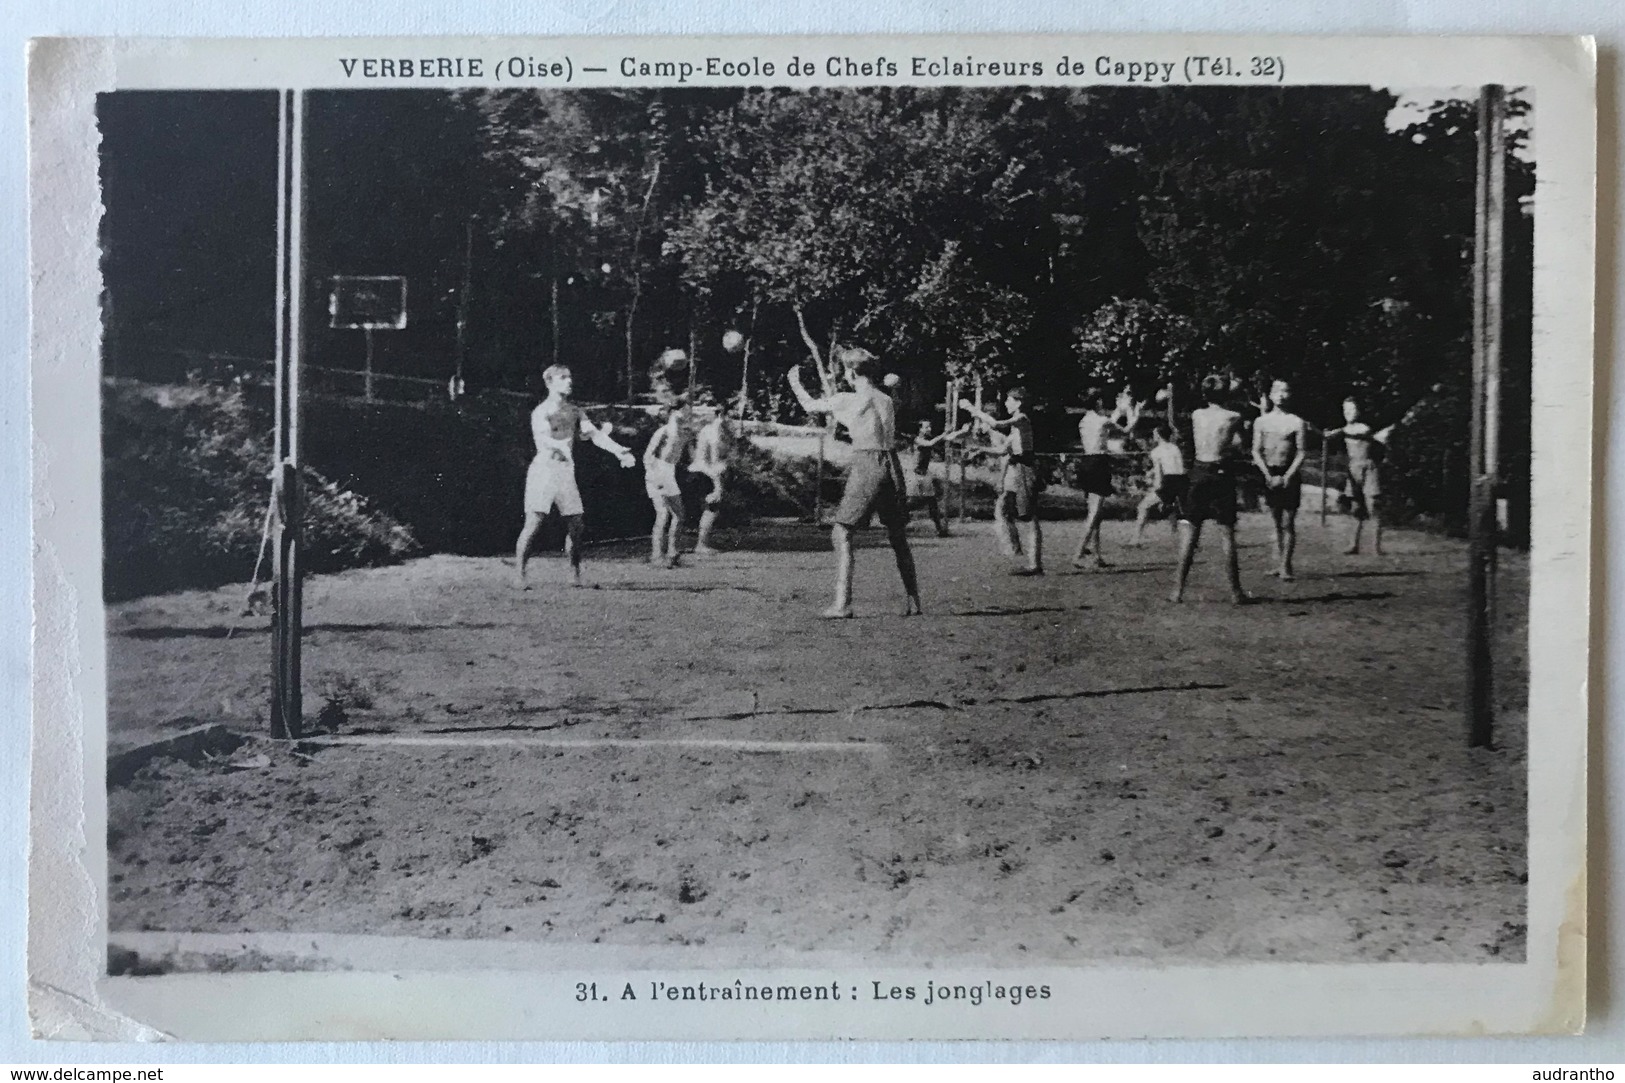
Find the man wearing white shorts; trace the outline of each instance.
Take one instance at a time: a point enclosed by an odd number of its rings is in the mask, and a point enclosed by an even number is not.
[[[596,426],[570,398],[574,384],[568,366],[553,365],[543,372],[548,395],[531,413],[531,426],[536,453],[527,472],[524,500],[525,522],[515,547],[516,587],[527,590],[526,569],[529,547],[545,516],[555,510],[565,519],[566,545],[575,584],[581,583],[581,555],[584,538],[584,508],[574,473],[574,444],[582,438],[617,457],[624,469],[632,467],[636,461],[630,451],[613,440],[607,428]]]

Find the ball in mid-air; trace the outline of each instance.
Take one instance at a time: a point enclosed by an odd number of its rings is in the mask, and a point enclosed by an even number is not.
[[[883,379],[884,386],[888,388],[895,388],[900,382],[900,376],[895,373],[887,373]]]
[[[1158,390],[1155,396],[1155,401],[1159,403],[1163,403],[1167,401],[1170,393],[1168,388],[1165,387]]]
[[[741,349],[744,343],[744,336],[737,330],[730,329],[724,332],[722,339],[722,344],[725,350],[730,353],[737,352]]]

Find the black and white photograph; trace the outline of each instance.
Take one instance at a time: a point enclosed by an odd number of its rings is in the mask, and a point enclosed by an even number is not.
[[[1531,932],[1531,591],[1538,592],[1542,516],[1589,518],[1540,491],[1537,251],[1543,252],[1542,87],[1513,80],[1287,84],[1267,54],[1201,56],[1197,76],[1054,48],[1029,61],[907,53],[817,53],[815,79],[739,57],[732,85],[696,85],[651,57],[617,54],[605,66],[640,86],[552,86],[542,55],[487,60],[484,86],[110,89],[95,95],[99,342],[85,440],[99,432],[99,582],[105,639],[105,788],[105,975],[116,978],[372,971],[571,970],[571,1001],[814,1001],[1021,1006],[1051,998],[1055,971],[1244,973],[1268,965],[1468,967],[1489,985],[1551,950],[1556,925]],[[822,972],[822,986],[750,985],[753,967]],[[1543,407],[1548,425],[1588,427],[1588,399]],[[1058,58],[1088,78],[1056,86]]]

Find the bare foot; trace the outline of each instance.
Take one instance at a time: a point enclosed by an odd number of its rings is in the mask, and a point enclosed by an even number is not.
[[[1027,567],[1010,570],[1010,575],[1018,577],[1027,577],[1044,576],[1043,568]]]
[[[833,605],[820,614],[821,619],[845,619],[852,618],[854,614],[850,606]]]
[[[696,545],[693,552],[698,555],[717,555],[720,551],[708,545]]]
[[[1182,604],[1182,594],[1176,591],[1176,592],[1169,594],[1167,600],[1171,603],[1178,604]]]
[[[523,579],[516,579],[511,581],[512,588],[517,591],[527,591],[531,590],[531,584],[527,581]]]
[[[1092,566],[1097,569],[1104,569],[1112,567],[1112,564],[1097,556]]]
[[[1231,598],[1231,603],[1237,606],[1241,606],[1255,604],[1257,600],[1251,595],[1243,592],[1239,594],[1233,594]]]
[[[1343,550],[1343,555],[1350,556],[1357,555],[1361,552],[1357,546],[1352,546]]]
[[[1289,572],[1283,571],[1278,574],[1278,578],[1285,583],[1296,582],[1295,576]]]
[[[923,615],[923,607],[921,601],[918,596],[910,596],[905,603],[905,608],[902,615],[905,617]]]
[[[679,556],[676,554],[671,554],[665,558],[664,563],[665,568],[670,569],[676,569],[679,565]]]
[[[1281,578],[1281,572],[1277,569],[1270,569],[1265,573],[1267,577],[1277,578]]]

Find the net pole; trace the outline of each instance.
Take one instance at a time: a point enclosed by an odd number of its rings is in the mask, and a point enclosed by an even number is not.
[[[305,184],[303,147],[306,101],[302,91],[285,91],[279,112],[278,314],[277,461],[274,470],[273,495],[278,521],[275,531],[272,604],[272,694],[270,729],[274,738],[298,738],[302,733],[302,574],[301,547],[303,500],[300,472],[300,414],[303,343]]]
[[[1329,440],[1322,434],[1321,441],[1320,472],[1320,488],[1321,488],[1319,517],[1321,527],[1327,526],[1328,518],[1328,492]]]
[[[272,572],[270,598],[271,608],[271,701],[269,705],[269,728],[272,739],[287,739],[289,734],[284,713],[286,637],[286,518],[284,512],[284,464],[288,418],[287,402],[288,380],[288,251],[289,149],[293,91],[281,91],[278,98],[277,141],[276,277],[275,293],[274,406],[273,459],[268,477],[271,483],[271,542]]]
[[[459,293],[456,329],[456,356],[452,399],[460,396],[463,391],[466,361],[466,334],[469,312],[472,276],[472,260],[474,219],[471,215],[466,224],[462,285]]]
[[[305,305],[305,241],[307,180],[304,151],[308,99],[303,91],[293,91],[290,141],[288,404],[289,429],[285,477],[288,534],[286,574],[287,614],[284,720],[290,737],[299,738],[303,731],[302,696],[303,575],[302,544],[304,499],[302,479],[302,380],[306,337],[303,316]]]
[[[1469,554],[1466,656],[1468,746],[1491,747],[1493,739],[1494,709],[1493,660],[1493,585],[1497,544],[1495,506],[1497,423],[1502,306],[1501,268],[1504,214],[1504,87],[1486,84],[1479,95],[1475,215],[1473,368],[1470,439]]]

